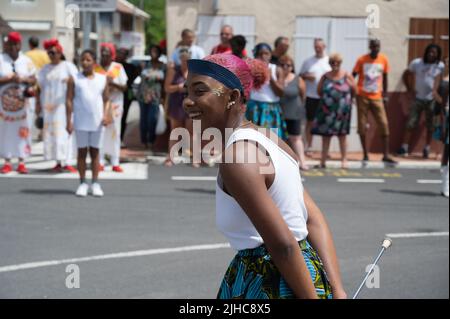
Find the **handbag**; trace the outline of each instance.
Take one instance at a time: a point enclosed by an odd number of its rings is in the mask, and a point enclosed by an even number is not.
[[[156,135],[160,135],[164,134],[167,128],[167,126],[165,114],[165,110],[162,104],[160,104],[159,107],[159,111],[156,128],[155,131]]]

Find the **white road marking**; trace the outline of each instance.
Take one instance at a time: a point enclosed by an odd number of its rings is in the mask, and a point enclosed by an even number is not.
[[[421,179],[417,180],[417,183],[420,184],[440,184],[443,182],[440,180],[419,180]]]
[[[386,234],[386,237],[393,238],[412,238],[431,237],[447,237],[449,236],[449,232],[425,232],[423,233],[402,233],[390,234]]]
[[[68,259],[34,262],[0,267],[0,273],[39,268],[59,265],[64,264],[70,264],[93,261],[115,259],[128,258],[164,254],[186,252],[195,251],[212,250],[230,248],[229,243],[220,243],[216,244],[200,245],[158,249],[143,250],[124,252],[102,255]]]
[[[79,179],[78,173],[52,173],[51,170],[57,162],[53,161],[48,161],[44,160],[43,142],[39,142],[32,145],[32,154],[25,162],[30,174],[24,175],[19,174],[15,171],[6,175],[0,174],[0,178],[10,178],[33,179]],[[121,165],[124,170],[124,173],[117,173],[113,172],[110,166],[106,167],[104,172],[100,172],[100,179],[109,180],[148,180],[148,164],[144,163],[122,163]],[[89,179],[92,177],[92,173],[89,169],[86,173],[86,178]],[[14,169],[17,166],[17,160],[13,162]],[[0,159],[0,165],[1,167],[4,163],[3,159]],[[88,156],[87,161],[88,166],[90,164],[90,160]],[[76,161],[74,158],[73,165]]]
[[[33,179],[79,179],[78,173],[43,173],[43,171],[49,171],[53,167],[54,163],[50,162],[45,162],[37,165],[33,164],[27,164],[27,168],[29,169],[29,174],[22,175],[15,172],[5,175],[0,174],[0,178],[10,178]],[[112,172],[110,167],[106,167],[104,172],[100,172],[100,180],[148,180],[148,165],[141,163],[125,163],[120,165],[124,171],[123,173],[118,173]],[[93,173],[89,170],[86,173],[86,178],[90,179]]]
[[[385,183],[385,180],[383,179],[372,179],[354,178],[340,178],[339,177],[338,182],[345,183]]]
[[[176,181],[216,181],[217,177],[215,176],[173,176],[172,175],[171,180]]]

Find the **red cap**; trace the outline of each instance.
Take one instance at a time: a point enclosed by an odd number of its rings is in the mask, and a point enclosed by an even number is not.
[[[22,37],[20,33],[16,32],[10,32],[8,35],[8,42],[15,43],[21,43],[22,41]]]
[[[159,43],[159,47],[162,49],[166,49],[167,45],[167,43],[165,39],[161,40]]]
[[[45,41],[44,42],[44,49],[47,50],[48,50],[54,47],[56,48],[58,52],[62,53],[63,51],[63,49],[59,42],[56,38],[52,39],[49,40]]]

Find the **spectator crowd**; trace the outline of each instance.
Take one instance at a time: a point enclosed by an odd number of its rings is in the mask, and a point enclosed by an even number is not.
[[[0,155],[5,161],[0,173],[8,174],[14,170],[11,159],[18,158],[17,172],[27,175],[26,160],[31,154],[31,129],[37,127],[43,141],[45,159],[55,161],[54,172],[80,173],[80,183],[76,195],[86,197],[90,188],[95,196],[104,196],[97,177],[109,161],[113,172],[122,173],[120,154],[125,134],[128,114],[132,100],[138,101],[140,110],[140,136],[142,145],[150,150],[157,137],[162,113],[170,122],[169,129],[186,128],[194,139],[193,122],[183,109],[183,101],[188,94],[185,85],[188,75],[188,59],[204,59],[206,52],[195,43],[196,36],[192,30],[184,29],[172,55],[167,59],[164,42],[149,47],[150,62],[142,64],[129,63],[130,49],[116,47],[111,43],[101,43],[99,55],[92,50],[84,50],[76,64],[66,61],[63,48],[55,38],[43,42],[44,50],[40,50],[38,38],[29,39],[30,52],[22,53],[22,35],[13,31],[4,40],[4,51],[0,56]],[[288,53],[290,45],[288,38],[281,36],[274,41],[274,47],[267,43],[258,43],[252,50],[253,57],[264,62],[269,80],[258,89],[252,90],[246,105],[246,117],[255,124],[263,127],[275,129],[279,137],[285,140],[299,157],[301,170],[309,170],[305,159],[310,156],[313,138],[319,135],[323,141],[319,168],[326,168],[331,139],[337,137],[340,147],[342,168],[347,168],[347,137],[350,133],[352,115],[357,116],[358,130],[362,148],[364,165],[370,160],[367,142],[368,130],[378,129],[383,149],[383,162],[391,166],[397,163],[391,155],[389,121],[386,111],[388,96],[389,57],[381,52],[382,44],[378,39],[370,39],[368,53],[358,58],[352,70],[343,70],[342,64],[345,57],[337,52],[327,53],[325,40],[319,38],[314,40],[314,55],[306,58],[297,70],[292,57]],[[423,159],[430,157],[430,146],[433,139],[442,143],[442,169],[443,179],[442,194],[448,196],[448,57],[442,57],[442,50],[438,45],[430,44],[422,56],[412,61],[404,75],[405,86],[413,97],[402,144],[396,155],[407,156],[422,112],[426,120],[426,144],[423,149]],[[220,32],[220,41],[209,54],[231,54],[243,59],[250,59],[245,36],[234,34],[232,25],[224,25]],[[93,177],[91,188],[86,181],[86,158],[90,154]],[[175,165],[170,150],[164,165],[168,167]],[[378,127],[367,125],[370,112]],[[169,139],[169,151],[178,141]],[[352,106],[356,102],[357,114],[352,114]]]

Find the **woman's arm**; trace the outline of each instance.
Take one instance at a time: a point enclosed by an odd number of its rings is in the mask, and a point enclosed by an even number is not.
[[[278,81],[271,76],[270,81],[270,85],[272,89],[276,96],[281,97],[284,95],[284,81],[285,79],[283,75],[282,76],[282,72],[278,66],[276,72]]]
[[[221,164],[220,173],[226,189],[230,193],[243,209],[261,236],[277,268],[297,298],[307,298],[316,299],[317,295],[308,269],[297,241],[285,222],[279,210],[268,193],[266,182],[266,176],[261,173],[263,166],[256,163],[250,164],[245,164],[245,154],[258,154],[258,159],[269,158],[259,150],[255,144],[241,141],[229,148],[226,152],[232,152],[233,163]]]
[[[111,87],[115,88],[120,91],[122,92],[126,92],[128,88],[127,84],[122,85],[117,83],[113,82],[113,79],[109,78],[108,79],[108,83]]]
[[[74,88],[74,81],[72,77],[69,77],[67,86],[66,101],[66,120],[67,126],[66,124],[66,129],[70,136],[71,133],[72,135],[73,129],[72,116],[73,108]]]
[[[18,82],[19,78],[16,73],[12,73],[9,75],[4,77],[0,77],[0,85],[6,84],[9,83]]]
[[[300,77],[299,76],[298,86],[299,90],[299,94],[302,101],[305,102],[306,98],[306,85],[304,80]]]
[[[37,81],[36,76],[32,75],[33,76],[25,77],[20,77],[19,79],[19,83],[27,84],[32,86],[36,84]]]
[[[337,255],[331,232],[329,228],[326,220],[321,211],[316,204],[307,191],[305,190],[303,195],[308,215],[308,219],[307,226],[309,234],[307,239],[319,255],[322,261],[329,280],[332,287],[333,298],[338,299],[346,299],[347,297],[342,283]]]
[[[356,86],[356,82],[354,78],[350,73],[346,73],[346,79],[349,86],[350,86],[352,98],[355,96],[356,96],[357,89]]]
[[[117,78],[117,82],[115,82],[113,78],[108,76],[108,83],[110,86],[110,91],[112,87],[118,90],[123,93],[125,93],[128,89],[128,78],[126,74],[126,72],[123,66],[121,64],[120,68],[119,75]]]
[[[173,79],[174,81],[175,73],[175,66],[172,62],[168,67],[164,88],[166,93],[170,93],[183,92],[184,90],[184,85],[182,84],[172,84]]]
[[[110,102],[110,90],[109,85],[106,85],[102,95],[103,102],[104,116],[102,123],[105,126],[109,125],[114,119],[109,116],[110,113],[111,115],[111,108],[112,106]]]
[[[35,115],[38,116],[39,116],[42,110],[41,101],[41,89],[39,85],[36,87],[35,94],[35,99],[36,103],[35,110]]]
[[[323,93],[323,85],[326,75],[325,73],[321,78],[318,84],[317,88],[317,92],[320,97],[322,97]]]

